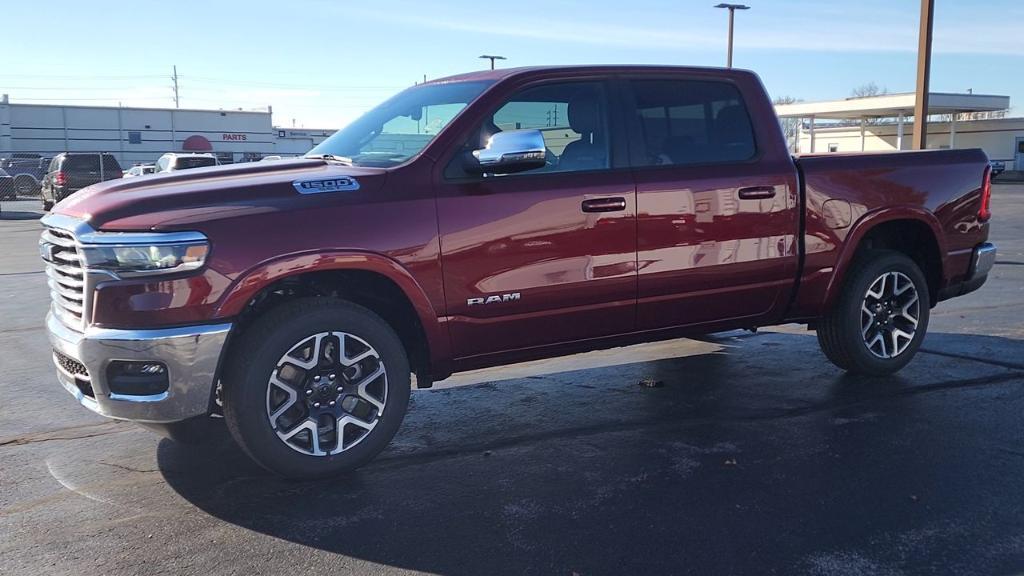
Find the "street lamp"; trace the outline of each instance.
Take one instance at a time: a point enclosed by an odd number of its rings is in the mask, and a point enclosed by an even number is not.
[[[503,56],[495,55],[482,55],[478,57],[481,59],[490,59],[490,69],[493,70],[495,69],[495,60],[507,60],[507,58]]]
[[[721,8],[728,9],[729,13],[728,40],[727,65],[728,69],[732,67],[733,57],[733,42],[734,16],[735,10],[747,10],[751,7],[740,4],[721,3],[715,6],[717,8]]]

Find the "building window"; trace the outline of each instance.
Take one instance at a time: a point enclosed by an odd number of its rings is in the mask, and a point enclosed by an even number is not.
[[[286,136],[286,131],[282,130],[279,130],[278,133],[278,137],[281,138],[285,138]]]
[[[141,132],[139,131],[128,131],[128,140],[129,144],[142,144]]]
[[[828,143],[828,152],[832,153],[833,152],[838,152],[838,144],[834,143],[830,143],[829,145]]]

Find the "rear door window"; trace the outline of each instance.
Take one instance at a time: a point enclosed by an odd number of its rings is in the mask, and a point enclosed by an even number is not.
[[[99,172],[99,155],[84,154],[80,155],[66,156],[62,170],[66,171],[83,172]]]
[[[629,84],[635,106],[630,115],[637,146],[633,154],[633,164],[637,166],[685,165],[744,161],[753,158],[756,153],[755,137],[749,114],[738,90],[734,85],[724,82],[689,80],[631,80]]]

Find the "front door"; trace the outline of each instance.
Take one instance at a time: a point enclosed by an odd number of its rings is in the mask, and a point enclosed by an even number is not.
[[[798,208],[794,167],[783,150],[771,154],[758,145],[749,113],[738,86],[724,81],[678,78],[638,78],[626,81],[632,102],[629,109],[638,206],[638,329],[654,329],[705,324],[724,320],[749,319],[752,325],[775,308],[777,303],[793,286],[797,261]]]
[[[1024,138],[1018,137],[1016,140],[1016,145],[1015,150],[1016,154],[1015,158],[1016,160],[1015,165],[1016,163],[1015,171],[1024,171]]]
[[[482,147],[489,135],[502,130],[539,129],[544,136],[548,159],[546,167],[518,174],[474,176],[461,169],[462,156],[453,159],[438,190],[438,216],[447,312],[455,355],[462,358],[627,332],[633,329],[636,291],[636,227],[635,190],[625,158],[615,156],[607,85],[594,81],[577,82],[561,81],[529,86],[515,92],[474,131],[467,148]]]

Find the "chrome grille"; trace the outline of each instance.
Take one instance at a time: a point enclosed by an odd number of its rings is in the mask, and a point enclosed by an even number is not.
[[[51,296],[53,312],[62,322],[72,328],[82,329],[86,306],[86,276],[74,235],[66,230],[49,227],[43,232],[41,242],[49,256],[45,271]]]

